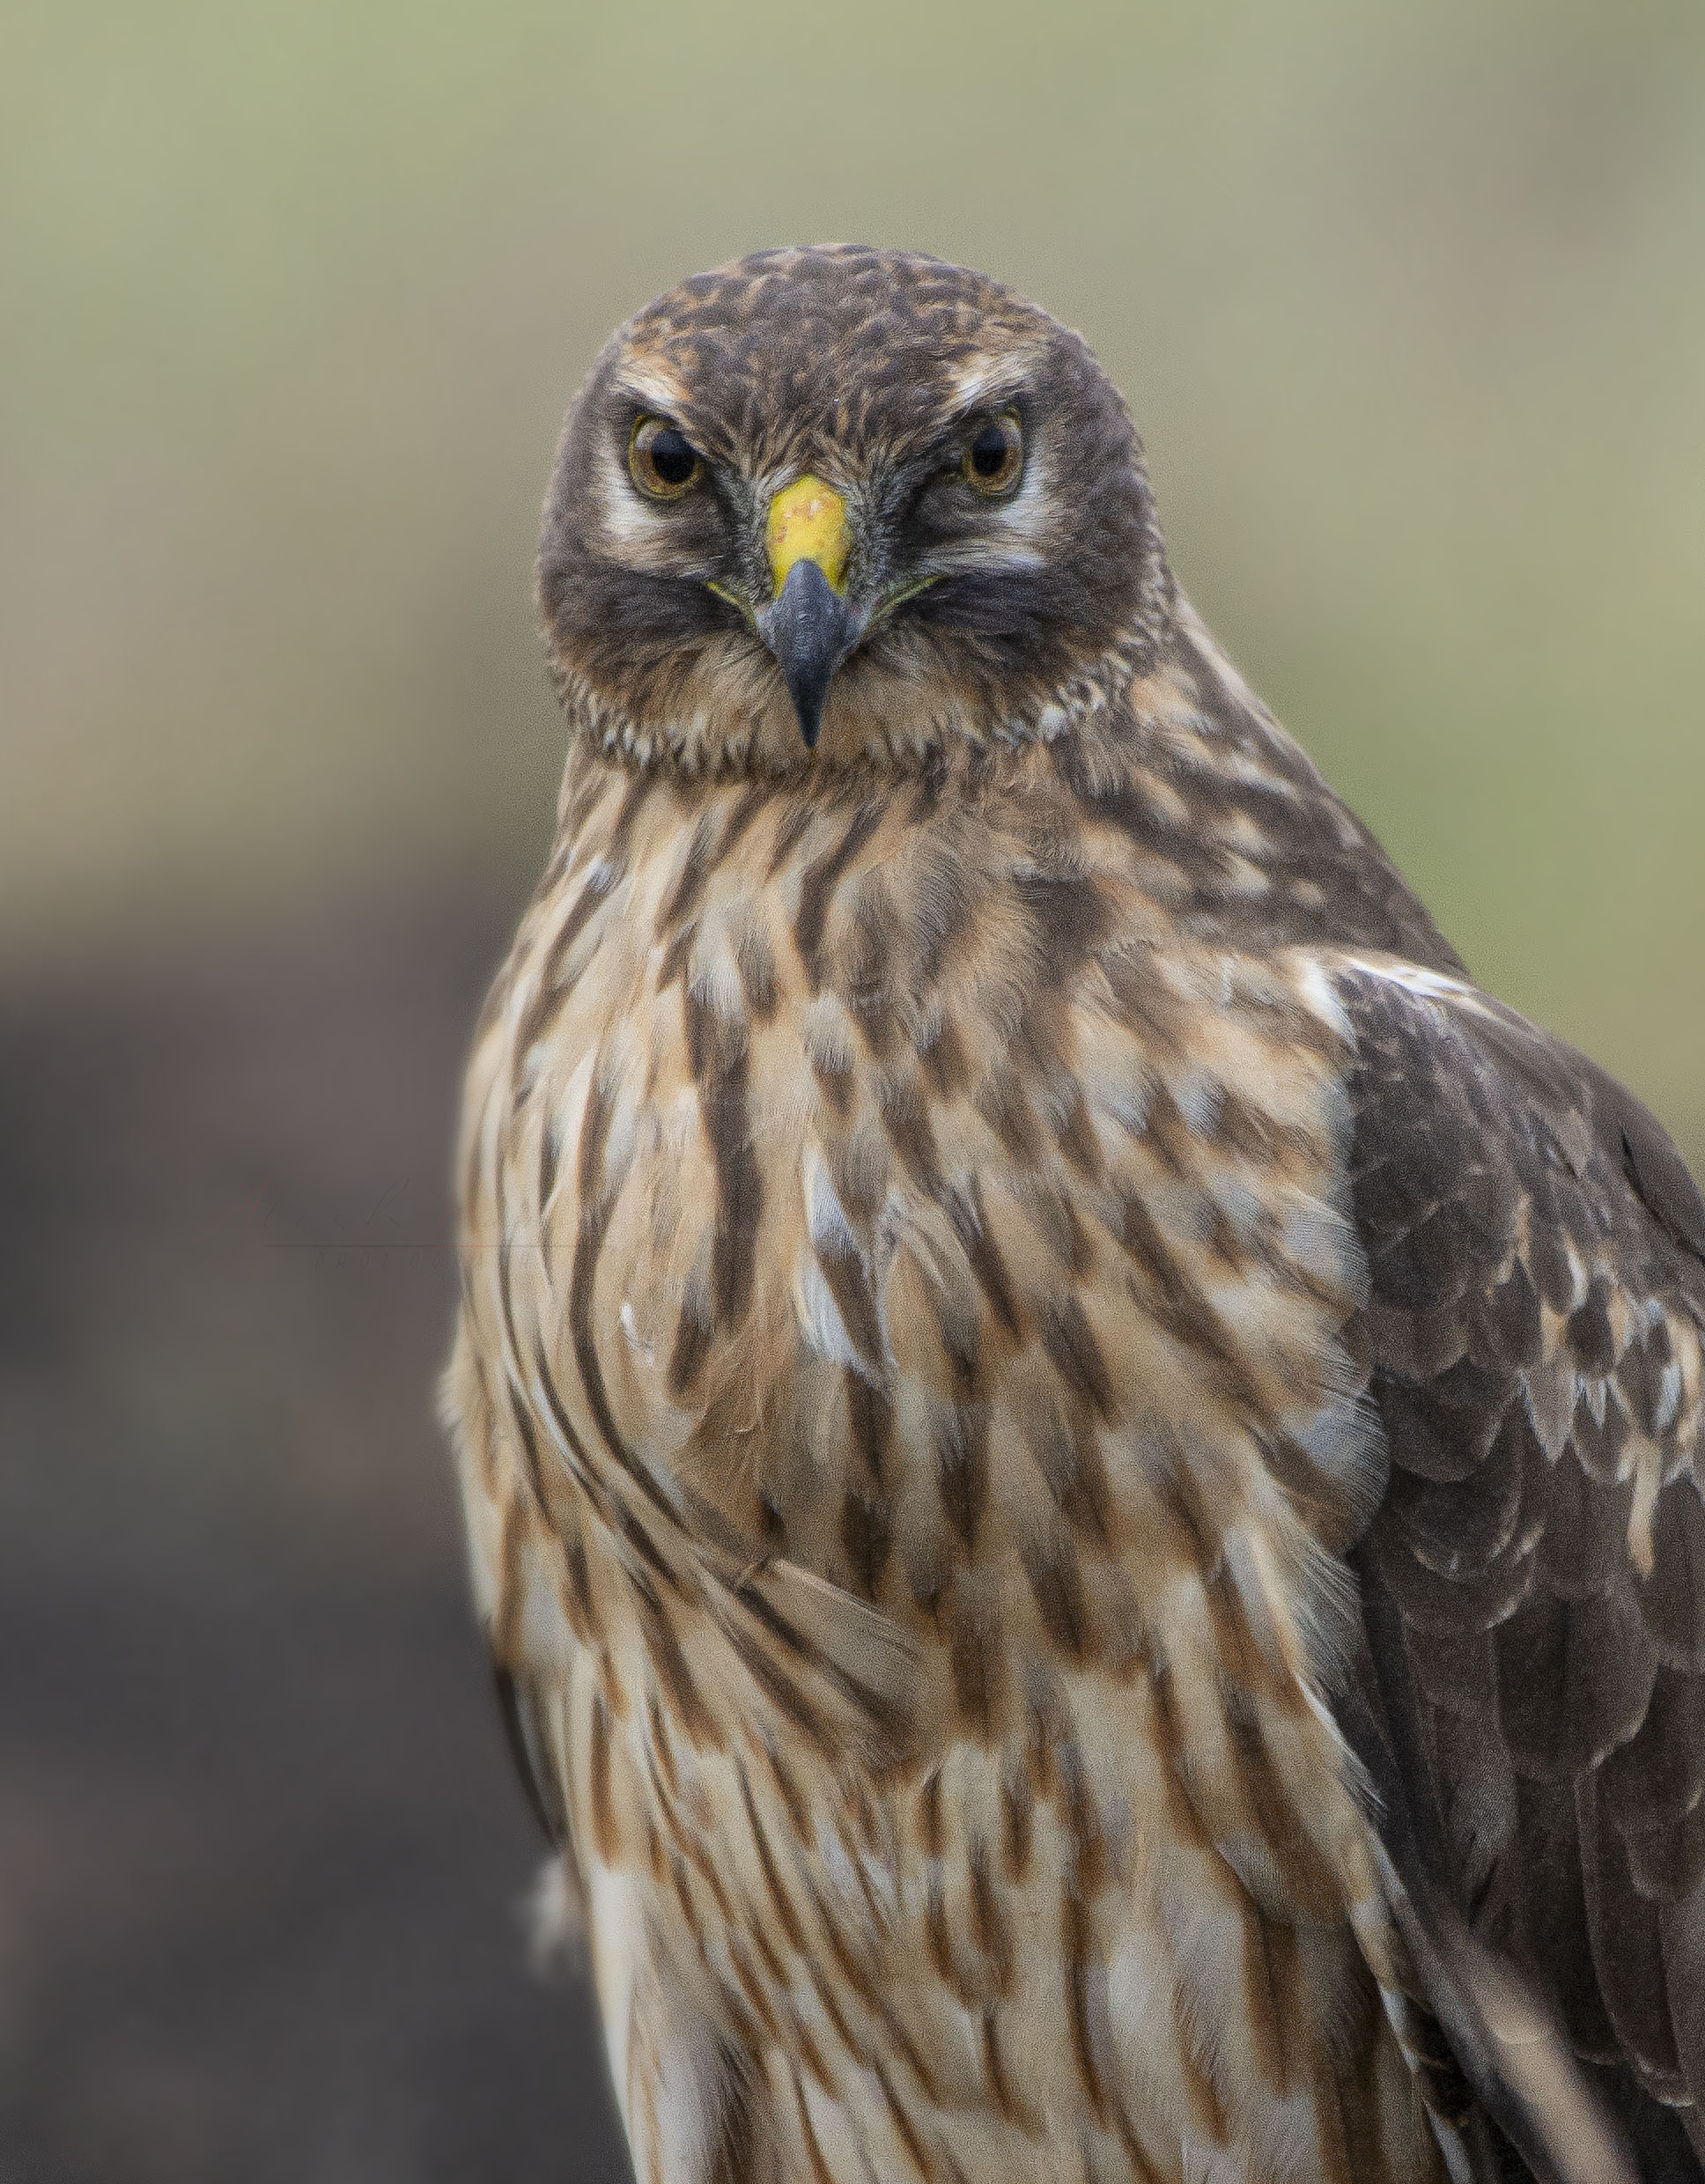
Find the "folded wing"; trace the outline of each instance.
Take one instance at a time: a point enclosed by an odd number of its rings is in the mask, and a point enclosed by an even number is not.
[[[1583,2078],[1626,2136],[1642,2177],[1698,2180],[1705,2165],[1705,1505],[1699,1448],[1705,1412],[1705,1205],[1671,1142],[1644,1107],[1592,1065],[1464,983],[1374,957],[1339,963],[1332,980],[1354,1031],[1353,1206],[1371,1279],[1362,1334],[1391,1461],[1387,1494],[1356,1553],[1368,1644],[1345,1723],[1380,1789],[1383,1838],[1406,1890],[1416,1959],[1470,2086],[1536,2175],[1595,2176]]]

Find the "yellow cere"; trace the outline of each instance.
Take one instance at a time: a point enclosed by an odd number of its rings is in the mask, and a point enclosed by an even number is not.
[[[845,505],[839,493],[814,476],[806,474],[771,498],[766,522],[766,542],[775,589],[778,595],[793,565],[805,558],[816,562],[833,589],[843,587],[850,549]]]

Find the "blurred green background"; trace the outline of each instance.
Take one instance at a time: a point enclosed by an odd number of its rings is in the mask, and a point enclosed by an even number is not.
[[[997,270],[1085,330],[1130,396],[1147,439],[1177,565],[1248,674],[1384,837],[1484,977],[1628,1073],[1697,1149],[1705,1147],[1705,1015],[1699,1000],[1705,727],[1705,15],[1696,0],[1167,7],[663,7],[139,4],[10,9],[0,106],[5,218],[0,530],[7,722],[0,812],[0,929],[12,961],[191,946],[297,915],[307,901],[535,861],[544,837],[562,742],[531,631],[528,586],[537,502],[562,408],[609,325],[683,273],[764,243],[833,236],[902,241]]]
[[[466,1639],[454,1510],[427,1406],[449,1295],[441,1188],[459,1052],[481,984],[542,858],[563,749],[528,604],[536,510],[562,409],[609,327],[682,274],[763,244],[838,236],[914,245],[995,270],[1083,329],[1133,401],[1181,579],[1252,681],[1386,842],[1483,980],[1612,1066],[1705,1158],[1705,10],[1694,0],[1306,0],[1281,6],[557,6],[12,2],[0,25],[0,1172],[4,1583],[11,1816],[0,1820],[0,2136],[52,2177],[604,2175],[616,2162],[579,1992],[526,1989],[507,1904],[531,1861]]]

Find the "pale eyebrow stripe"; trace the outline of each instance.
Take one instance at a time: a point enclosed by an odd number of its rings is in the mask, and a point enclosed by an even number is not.
[[[612,390],[617,396],[626,396],[638,407],[654,414],[665,414],[672,418],[687,405],[688,389],[675,374],[638,358],[628,362],[615,377]]]

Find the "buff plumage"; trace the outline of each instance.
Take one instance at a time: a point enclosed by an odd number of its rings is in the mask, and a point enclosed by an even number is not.
[[[546,512],[539,600],[572,738],[554,852],[476,1037],[461,1151],[464,1302],[449,1382],[476,1579],[516,1748],[585,1914],[616,2089],[640,2179],[1370,2179],[1621,2174],[1618,2131],[1652,2174],[1696,2175],[1705,2069],[1705,1852],[1694,1716],[1705,1691],[1705,1511],[1697,1489],[1705,1217],[1668,1140],[1611,1081],[1482,996],[1379,850],[1244,687],[1171,582],[1126,410],[1077,338],[987,279],[896,253],[772,253],[684,285],[615,336],[569,419]],[[807,474],[849,510],[845,615],[861,632],[830,680],[815,749],[764,641],[765,511]],[[665,417],[705,468],[679,506],[646,506],[620,459],[641,417]],[[963,433],[1009,404],[1029,466],[1011,501],[978,503],[955,485]]]

